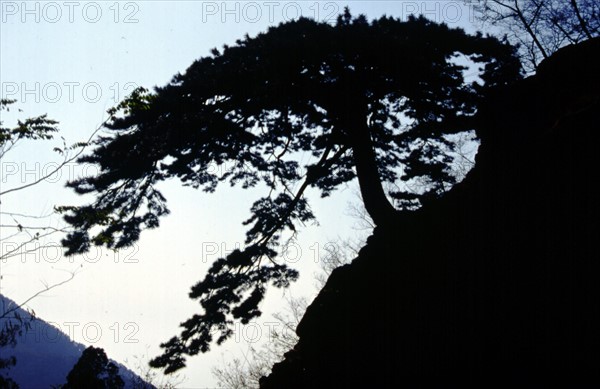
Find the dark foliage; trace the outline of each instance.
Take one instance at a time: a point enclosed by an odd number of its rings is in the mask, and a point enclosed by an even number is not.
[[[118,373],[119,369],[117,365],[109,361],[103,349],[90,346],[84,350],[80,358],[67,377],[67,382],[61,389],[78,389],[82,388],[97,389],[115,389],[124,388],[125,384],[123,380]]]
[[[18,389],[19,387],[17,383],[13,380],[9,378],[7,378],[0,376],[0,388],[7,389]]]
[[[3,155],[3,149],[21,139],[29,139],[33,140],[40,139],[52,139],[53,135],[52,133],[58,131],[55,125],[59,123],[46,117],[48,115],[42,115],[37,117],[28,118],[23,121],[19,120],[16,127],[12,128],[0,127],[0,155]],[[9,111],[9,106],[15,102],[15,100],[1,99],[0,102],[0,111],[5,110]],[[0,120],[0,126],[3,124]]]
[[[6,353],[8,347],[14,347],[16,344],[16,339],[22,332],[22,323],[15,323],[15,320],[5,321],[0,329],[0,388],[15,389],[19,387],[17,383],[10,378],[3,376],[11,367],[15,366],[17,361],[14,356],[7,356]]]
[[[233,320],[247,321],[261,314],[258,306],[269,284],[283,288],[298,277],[297,271],[277,262],[275,249],[286,231],[296,232],[297,225],[315,219],[303,192],[310,186],[319,189],[323,197],[356,176],[367,210],[377,225],[385,224],[416,199],[399,191],[387,194],[396,201],[397,209],[390,202],[381,184],[423,176],[432,184],[419,200],[439,195],[456,180],[449,170],[445,153],[454,146],[446,136],[478,128],[472,118],[486,90],[518,78],[520,67],[511,47],[489,37],[467,35],[464,31],[415,17],[405,22],[386,17],[370,22],[363,17],[354,18],[346,11],[333,26],[302,18],[270,29],[254,38],[248,37],[193,63],[185,73],[175,76],[171,83],[152,92],[140,89],[110,112],[113,119],[106,125],[111,134],[98,140],[94,151],[79,161],[99,165],[101,174],[72,182],[68,185],[81,194],[95,194],[95,203],[80,207],[65,207],[67,221],[78,230],[64,241],[70,255],[87,251],[92,244],[118,248],[135,243],[143,229],[158,227],[160,217],[169,213],[163,195],[154,187],[161,181],[177,176],[184,184],[213,193],[221,181],[247,188],[262,185],[269,194],[253,203],[245,247],[215,262],[203,280],[193,287],[189,297],[199,300],[203,311],[183,323],[183,332],[163,345],[165,352],[151,363],[171,373],[185,365],[184,356],[207,351],[215,337],[218,344],[230,337]],[[464,67],[454,60],[462,56],[481,66],[480,83],[464,81]],[[311,154],[315,160],[301,167],[299,160],[301,153]],[[218,175],[213,167],[227,163],[230,169]]]

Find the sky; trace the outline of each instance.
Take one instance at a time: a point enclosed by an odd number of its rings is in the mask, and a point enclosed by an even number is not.
[[[58,121],[60,131],[54,140],[22,143],[0,160],[0,192],[40,179],[61,161],[61,157],[53,148],[62,146],[62,136],[67,144],[86,140],[107,117],[106,110],[115,105],[137,86],[162,86],[197,59],[208,54],[212,48],[230,45],[246,34],[253,36],[273,25],[303,16],[331,23],[347,5],[354,15],[364,13],[370,20],[386,14],[404,19],[411,14],[423,14],[430,19],[473,31],[473,13],[460,1],[354,1],[350,2],[306,1],[83,1],[0,1],[0,81],[2,98],[17,100],[10,112],[2,112],[2,124],[11,126],[19,119],[44,114]],[[168,181],[161,186],[172,214],[162,219],[160,228],[143,232],[137,244],[118,253],[103,249],[93,250],[85,256],[64,258],[59,248],[59,235],[51,235],[40,249],[30,245],[17,255],[0,262],[0,292],[20,303],[45,286],[76,275],[71,281],[32,300],[28,305],[40,317],[66,332],[75,341],[104,348],[109,357],[124,362],[153,357],[160,353],[158,344],[179,333],[178,324],[197,312],[197,303],[187,297],[190,287],[201,279],[212,261],[243,244],[245,232],[241,222],[248,218],[250,205],[261,193],[221,187],[214,195],[183,187],[176,181]],[[326,199],[312,198],[311,205],[320,225],[310,225],[300,232],[297,245],[281,257],[302,273],[300,279],[287,291],[273,290],[262,304],[264,314],[247,328],[236,327],[233,339],[207,354],[189,358],[182,388],[213,388],[217,385],[210,368],[233,356],[240,356],[248,350],[248,345],[268,341],[269,330],[275,322],[271,315],[283,308],[286,296],[313,298],[316,292],[314,274],[320,270],[319,260],[327,244],[339,244],[340,239],[363,237],[367,233],[356,228],[357,220],[349,215],[348,204],[358,202],[356,184],[349,184]],[[15,223],[61,227],[60,218],[33,219],[6,213],[40,216],[50,213],[55,205],[83,204],[86,200],[63,186],[65,182],[97,171],[95,166],[70,163],[59,172],[34,186],[2,196],[0,207],[0,253],[5,253],[21,241],[23,235],[13,236]]]

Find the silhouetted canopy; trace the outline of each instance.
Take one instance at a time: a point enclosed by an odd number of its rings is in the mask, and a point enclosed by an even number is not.
[[[67,376],[67,383],[61,387],[67,389],[77,389],[81,388],[98,389],[104,389],[108,388],[115,389],[124,388],[125,384],[119,373],[119,367],[109,360],[105,352],[102,348],[97,348],[90,346],[83,351],[80,358]]]
[[[222,181],[243,187],[264,187],[266,194],[252,205],[245,248],[215,261],[205,278],[191,289],[190,297],[199,300],[203,311],[182,323],[183,333],[162,345],[166,351],[152,363],[171,372],[185,366],[184,356],[207,351],[215,335],[218,345],[231,335],[234,319],[245,323],[261,314],[258,306],[269,284],[284,288],[299,275],[277,259],[275,250],[285,232],[315,218],[304,194],[307,187],[317,188],[326,197],[337,187],[357,177],[365,206],[376,224],[381,225],[394,218],[399,210],[417,198],[436,196],[454,182],[446,152],[454,147],[448,136],[477,128],[472,118],[487,88],[507,83],[519,76],[520,67],[512,48],[490,37],[476,36],[417,17],[403,22],[388,16],[369,22],[363,17],[353,18],[348,11],[333,25],[302,18],[272,28],[254,38],[248,37],[193,63],[184,74],[177,74],[169,84],[152,92],[140,88],[111,112],[112,117],[106,125],[111,134],[99,139],[93,152],[79,160],[100,166],[100,174],[68,183],[80,194],[93,193],[96,201],[86,206],[67,208],[66,220],[78,229],[64,240],[70,254],[85,252],[92,244],[118,248],[134,244],[143,229],[159,227],[159,218],[168,213],[165,199],[155,187],[158,182],[177,176],[183,184],[212,193]],[[417,195],[397,191],[385,194],[382,184],[424,176],[431,184],[428,192]],[[480,66],[479,78],[466,83],[465,69],[456,58],[469,59]],[[301,166],[300,155],[312,154],[313,160]],[[222,174],[214,166],[227,164],[228,169]]]

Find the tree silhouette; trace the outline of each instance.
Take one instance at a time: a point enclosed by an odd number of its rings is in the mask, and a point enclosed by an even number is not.
[[[62,387],[63,389],[76,388],[107,389],[110,388],[124,388],[124,382],[118,373],[118,368],[114,363],[109,361],[103,349],[90,346],[83,351],[80,358],[73,368],[69,373],[67,377],[67,383]]]
[[[186,185],[212,193],[224,180],[243,188],[263,187],[267,195],[255,201],[251,209],[245,247],[215,261],[204,279],[191,288],[190,297],[199,301],[203,311],[182,323],[183,332],[162,345],[165,352],[150,363],[171,373],[185,366],[184,356],[207,351],[215,338],[218,345],[231,336],[234,319],[245,323],[261,314],[258,306],[269,284],[281,289],[297,278],[298,272],[277,261],[275,248],[284,241],[283,234],[295,233],[298,225],[315,219],[304,193],[308,187],[317,188],[324,197],[341,185],[357,177],[365,207],[376,226],[392,223],[403,208],[439,195],[455,181],[447,166],[453,146],[452,135],[478,128],[472,117],[487,88],[504,84],[519,76],[520,66],[511,47],[491,37],[475,36],[417,17],[404,22],[387,16],[369,23],[364,16],[353,18],[347,9],[334,26],[303,18],[274,27],[254,38],[247,37],[192,64],[184,74],[175,75],[171,83],[152,92],[140,88],[109,113],[113,116],[106,126],[112,134],[99,138],[92,153],[79,160],[99,165],[100,174],[68,183],[78,193],[96,195],[93,204],[64,208],[66,220],[76,228],[64,242],[69,255],[87,251],[92,244],[118,248],[133,244],[145,228],[158,228],[160,217],[168,213],[165,199],[155,186],[159,182],[176,176]],[[382,184],[421,177],[431,184],[425,193],[385,192]],[[479,81],[465,82],[465,68],[456,58],[466,58],[480,67]],[[228,164],[229,169],[221,174],[215,172],[214,166]],[[301,155],[312,155],[313,160],[301,166]]]
[[[520,45],[519,52],[528,68],[535,70],[538,64],[560,48],[568,44],[575,44],[600,35],[600,3],[595,0],[469,0],[468,2],[474,5],[480,21],[501,27],[507,34],[511,42]]]

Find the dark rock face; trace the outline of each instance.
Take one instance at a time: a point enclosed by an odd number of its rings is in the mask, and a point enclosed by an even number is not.
[[[596,185],[600,183],[600,145],[596,142],[600,107],[600,39],[561,50],[540,66],[538,74],[493,95],[480,113],[485,129],[476,167],[467,179],[442,199],[404,216],[393,228],[377,228],[353,263],[337,269],[305,314],[297,330],[300,340],[281,363],[275,365],[271,375],[261,380],[261,388],[365,388],[505,386],[546,387],[562,384],[566,387],[598,387],[600,378],[600,204]]]

